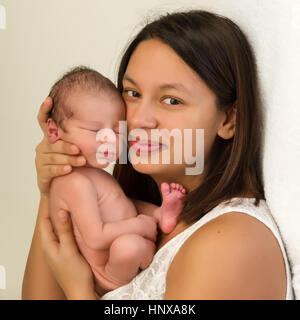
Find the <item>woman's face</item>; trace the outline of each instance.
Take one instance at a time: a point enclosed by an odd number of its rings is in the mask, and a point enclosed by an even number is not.
[[[189,165],[189,160],[196,156],[198,161],[203,157],[205,166],[209,153],[218,131],[225,118],[225,114],[216,108],[216,96],[193,70],[175,53],[172,48],[157,39],[152,39],[141,42],[132,54],[123,79],[123,95],[126,105],[126,116],[128,125],[129,137],[133,129],[142,129],[148,137],[140,137],[141,143],[128,143],[136,158],[143,159],[143,163],[135,163],[138,161],[131,161],[135,170],[151,175],[156,181],[161,181],[182,183],[189,190],[188,184],[192,181],[197,184],[200,180],[201,172],[196,175],[187,175],[185,169],[195,167],[196,163]],[[174,145],[173,137],[166,143],[162,142],[162,138],[152,137],[153,129],[168,129],[163,134],[164,138],[169,138],[172,129],[178,129],[181,135]],[[196,129],[204,129],[204,148],[198,153],[196,146],[203,142],[196,140]],[[151,155],[159,157],[158,165],[151,163]],[[170,162],[164,164],[162,160],[170,152]],[[184,157],[184,150],[190,148],[193,154]],[[180,156],[181,164],[175,163],[174,158]],[[192,129],[192,134],[189,138],[185,129]],[[178,147],[182,143],[182,152]]]

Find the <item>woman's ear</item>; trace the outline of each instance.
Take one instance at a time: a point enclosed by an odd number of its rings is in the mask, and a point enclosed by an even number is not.
[[[234,136],[235,132],[236,122],[237,104],[236,100],[231,107],[226,112],[226,117],[225,121],[222,122],[217,133],[220,137],[226,140],[231,138]]]
[[[47,131],[48,139],[50,143],[53,143],[60,139],[59,135],[58,134],[58,127],[57,125],[52,118],[49,118],[47,121]]]

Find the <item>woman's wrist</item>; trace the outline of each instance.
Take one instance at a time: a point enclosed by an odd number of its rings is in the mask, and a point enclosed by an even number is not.
[[[48,195],[40,193],[40,199],[38,213],[38,218],[43,217],[44,217],[48,216],[49,204],[49,199]]]

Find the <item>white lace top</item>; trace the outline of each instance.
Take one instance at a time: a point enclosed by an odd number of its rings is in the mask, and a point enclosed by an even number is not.
[[[286,270],[287,286],[286,299],[291,301],[294,297],[291,281],[291,276],[289,264],[283,243],[281,238],[280,233],[267,205],[265,200],[261,200],[257,208],[254,204],[255,198],[232,198],[229,204],[221,203],[192,225],[174,237],[158,250],[154,256],[152,262],[148,268],[140,272],[130,283],[111,291],[102,296],[100,300],[162,300],[164,296],[166,287],[166,276],[170,265],[177,252],[186,240],[198,229],[206,223],[223,214],[234,211],[242,212],[256,218],[266,225],[273,233],[279,244],[283,254]]]

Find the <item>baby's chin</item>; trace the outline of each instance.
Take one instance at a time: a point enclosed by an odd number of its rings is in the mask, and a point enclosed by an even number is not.
[[[94,163],[92,164],[88,162],[85,166],[86,167],[92,168],[103,169],[107,168],[110,164],[109,162],[108,162],[104,164],[97,164],[99,163],[94,164]]]
[[[115,160],[111,159],[106,159],[102,157],[97,157],[97,155],[94,157],[96,158],[90,159],[88,157],[87,161],[86,166],[89,167],[105,169],[106,168],[110,165],[116,162]]]

